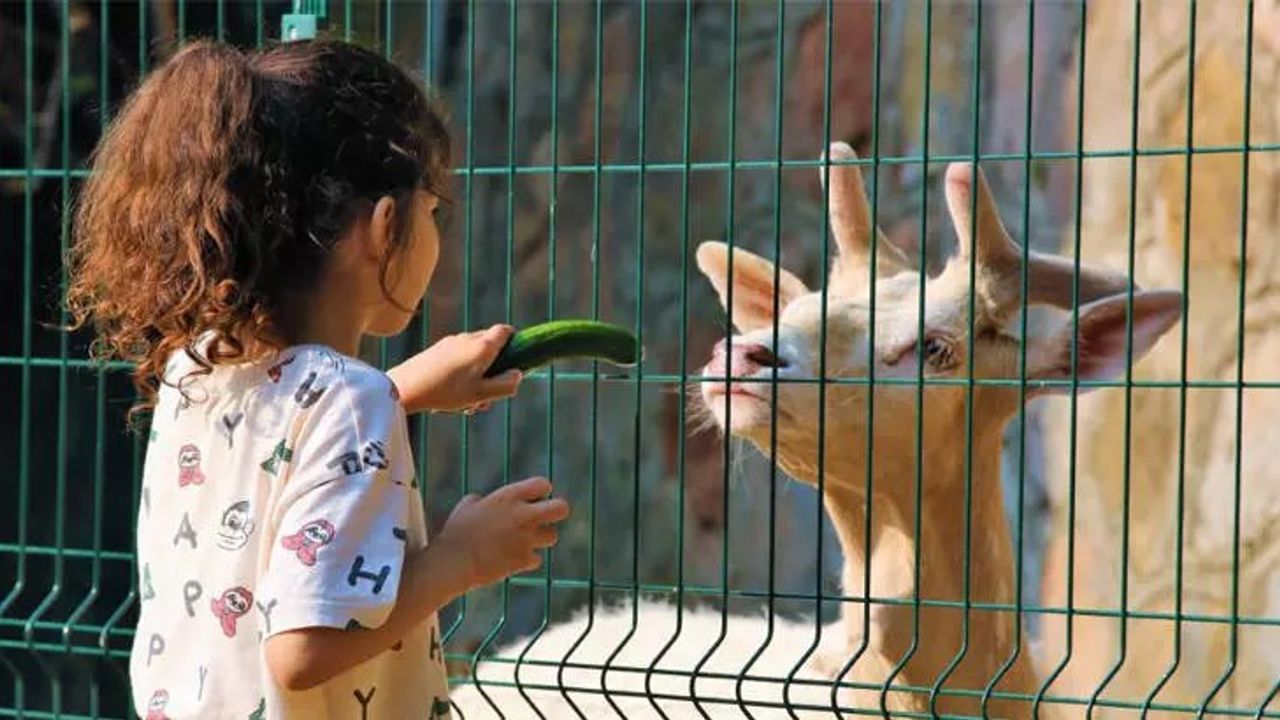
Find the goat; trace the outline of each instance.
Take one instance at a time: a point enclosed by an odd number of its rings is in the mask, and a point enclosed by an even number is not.
[[[1030,717],[1037,682],[1025,641],[1010,605],[1015,601],[1013,550],[1002,504],[1000,461],[1003,429],[1026,399],[1072,390],[1072,363],[1079,381],[1111,380],[1144,354],[1181,318],[1181,293],[1131,288],[1128,277],[1084,266],[1075,281],[1075,264],[1065,258],[1024,251],[1006,231],[982,173],[969,163],[952,163],[945,175],[946,197],[959,249],[936,278],[923,277],[884,253],[871,257],[872,219],[857,166],[844,163],[830,166],[831,228],[838,250],[825,293],[812,291],[796,276],[747,251],[712,242],[699,246],[696,260],[728,310],[738,334],[718,344],[704,374],[701,397],[720,427],[766,452],[776,444],[776,464],[796,481],[817,486],[822,457],[822,499],[840,540],[845,561],[842,578],[846,597],[872,598],[869,623],[862,622],[863,600],[843,604],[847,649],[819,663],[826,672],[844,675],[845,660],[865,639],[873,662],[858,661],[850,671],[853,679],[926,689],[901,700],[904,707],[953,715],[989,711],[1000,717]],[[1078,324],[1067,317],[1043,339],[1019,339],[1007,327],[1024,304],[1077,310]],[[854,160],[850,146],[838,142],[829,148],[833,159]],[[855,381],[829,385],[795,381],[820,376]],[[988,690],[1025,697],[991,697]]]
[[[1004,228],[981,171],[966,162],[951,165],[944,188],[959,250],[935,278],[911,270],[881,235],[873,258],[871,213],[851,147],[835,142],[819,174],[830,177],[830,220],[837,251],[825,292],[812,290],[794,274],[755,254],[714,241],[701,244],[695,257],[738,333],[716,345],[699,384],[703,408],[723,431],[754,444],[793,479],[820,488],[844,555],[842,619],[836,637],[797,677],[826,679],[826,689],[778,683],[815,642],[813,622],[778,621],[757,664],[742,696],[784,703],[824,703],[834,678],[854,705],[867,710],[1030,717],[1039,683],[1014,612],[1014,564],[999,475],[1003,429],[1026,399],[1090,388],[1087,382],[1112,379],[1145,354],[1181,317],[1181,293],[1131,288],[1129,278],[1096,268],[1080,267],[1065,258],[1023,251]],[[589,634],[581,617],[552,628],[530,649],[530,656],[552,661],[579,639],[575,663],[601,662],[623,645],[628,666],[645,666],[657,653],[650,640],[674,634],[672,609],[645,600],[638,609],[638,627],[626,611],[600,610]],[[694,670],[722,628],[718,612],[688,612],[663,667]],[[649,700],[638,674],[618,698],[572,694],[587,714],[613,700],[628,713],[653,716],[655,702],[671,717],[701,716],[687,700]],[[733,617],[718,652],[701,672],[739,672],[762,642],[750,636],[751,621]],[[1025,303],[1077,310],[1043,338],[1025,340],[1009,334],[1008,325]],[[456,690],[454,700],[468,717],[487,717],[488,704],[471,686]],[[547,718],[574,714],[558,690],[536,690],[539,708]],[[505,714],[529,707],[513,687],[485,688]],[[476,673],[482,679],[514,679],[514,664],[482,662]],[[589,672],[589,686],[610,689],[605,677],[621,672],[576,668],[566,674]],[[743,717],[736,705],[701,705],[707,715]],[[545,686],[554,671],[539,664],[522,669],[523,682],[536,672]],[[707,697],[679,676],[678,690],[667,695]],[[767,708],[750,712],[753,717],[790,717],[793,713]],[[525,644],[519,640],[498,653],[514,657]]]

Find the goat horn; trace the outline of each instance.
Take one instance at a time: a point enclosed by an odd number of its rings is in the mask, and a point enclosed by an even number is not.
[[[828,158],[833,161],[848,161],[857,159],[857,155],[849,144],[842,142],[834,142],[823,156],[823,166],[819,168],[820,178],[826,191],[826,173],[830,172],[830,216],[833,233],[842,255],[861,258],[867,257],[872,229],[870,210],[859,168],[852,164],[827,165]]]
[[[1005,229],[982,171],[971,163],[955,163],[946,172],[946,197],[959,243],[959,252],[954,261],[964,265],[966,273],[969,259],[974,256],[977,264],[975,292],[998,317],[1005,317],[1020,306],[1024,250]],[[1026,254],[1028,275],[1026,304],[1046,304],[1062,308],[1071,308],[1076,263],[1066,258],[1034,252]],[[1080,270],[1077,303],[1082,304],[1128,290],[1131,284],[1126,276],[1101,268],[1081,266]],[[972,195],[975,185],[977,189],[976,204]],[[977,207],[976,223],[972,210]]]
[[[836,261],[837,267],[843,267],[850,277],[861,275],[870,261],[872,236],[874,232],[881,270],[887,273],[897,272],[908,264],[909,260],[900,248],[889,241],[872,223],[872,215],[860,170],[856,165],[843,164],[857,159],[857,154],[849,144],[840,141],[832,143],[821,159],[823,164],[818,168],[819,178],[825,194],[827,186],[827,174],[830,173],[830,222],[839,253]],[[828,159],[842,163],[828,165]]]

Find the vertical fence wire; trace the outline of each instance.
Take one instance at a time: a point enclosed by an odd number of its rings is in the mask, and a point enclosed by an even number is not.
[[[414,451],[420,494],[425,506],[429,511],[434,508],[434,487],[427,463],[430,448],[429,443],[431,413],[421,413],[416,418]],[[423,18],[422,69],[423,79],[433,94],[438,93],[433,54],[436,49],[434,34],[434,20],[437,4],[434,0],[430,0],[423,6]],[[431,322],[430,301],[428,297],[423,297],[419,307],[419,317],[417,337],[417,347],[423,348],[428,345],[431,335]],[[437,228],[443,235],[443,228]]]
[[[826,433],[827,363],[829,287],[831,229],[827,222],[823,222],[820,235],[821,259],[820,307],[822,311],[818,335],[817,385],[818,395],[817,421],[818,435],[816,465],[816,483],[817,499],[813,527],[817,528],[814,561],[815,568],[822,568],[824,545],[822,532],[826,482]],[[826,150],[831,145],[832,72],[832,49],[834,29],[834,1],[828,0],[824,4],[823,81],[821,130],[822,146]],[[815,575],[812,599],[814,614],[812,639],[802,655],[788,671],[783,689],[783,700],[789,716],[794,720],[798,718],[791,706],[791,690],[797,675],[819,647],[822,630],[823,575],[819,571]],[[824,217],[829,217],[831,206],[831,152],[824,150],[819,171],[823,179],[822,204]],[[727,414],[731,404],[726,402],[725,427],[732,427]],[[732,274],[728,281],[732,288]],[[727,368],[726,375],[733,376]]]
[[[921,176],[927,179],[920,185],[921,199],[919,218],[919,231],[920,243],[917,293],[918,297],[916,329],[918,339],[925,335],[928,229],[928,178],[930,138],[930,109],[932,89],[933,25],[933,0],[926,0],[923,13],[923,97],[921,113]],[[924,368],[924,343],[918,342],[915,349],[916,354],[914,442],[913,451],[915,460],[914,485],[913,542],[916,548],[921,548],[923,499],[924,435],[925,389]],[[916,654],[920,644],[921,578],[921,560],[918,553],[914,553],[912,589],[910,600],[912,633],[910,645],[889,673],[880,694],[881,713],[888,714],[887,700],[889,688]]]
[[[734,298],[734,263],[732,259],[737,238],[735,221],[738,73],[739,0],[729,2],[728,95],[728,125],[725,174],[726,200],[725,229],[729,255],[726,304],[725,339],[733,336]],[[721,509],[722,517],[726,519],[721,530],[719,596],[720,618],[718,634],[694,666],[688,680],[689,691],[695,708],[702,717],[709,719],[696,690],[697,679],[727,637],[730,594],[731,522],[730,476],[733,465],[733,447],[731,443],[724,443],[722,452]],[[726,353],[726,382],[733,377],[733,352]],[[725,427],[732,427],[732,403],[725,403]]]
[[[254,6],[255,14],[254,32],[255,34],[255,46],[261,48],[265,42],[265,27],[266,25],[264,0],[255,0]]]
[[[766,633],[757,649],[745,660],[734,686],[734,697],[739,708],[749,720],[755,720],[742,693],[747,674],[773,641],[775,630],[776,594],[776,548],[778,396],[778,362],[770,365],[770,389],[769,452],[766,581]],[[783,118],[785,38],[785,2],[778,0],[777,5],[775,43],[774,91],[775,95],[773,121],[774,128],[773,147],[775,161],[773,171],[773,219],[771,231],[773,242],[773,288],[781,288],[781,237],[783,142]],[[780,313],[780,292],[773,292],[771,300],[771,343],[778,344]]]
[[[639,347],[643,347],[644,291],[645,274],[644,269],[645,231],[646,136],[648,11],[648,4],[642,2],[635,11],[639,13],[638,46],[638,87],[637,160],[635,262],[635,314],[634,328]],[[602,679],[606,677],[618,657],[635,636],[639,628],[640,589],[641,505],[641,476],[643,425],[642,407],[644,384],[643,364],[637,363],[633,391],[632,443],[633,447],[631,510],[632,549],[630,563],[630,582],[628,590],[630,602],[630,627],[604,661],[601,670]],[[615,711],[625,717],[626,713],[618,705],[611,695],[606,694],[606,700]]]
[[[688,350],[690,229],[692,94],[692,41],[694,14],[693,0],[684,0],[681,93],[682,98],[680,183],[681,189],[680,216],[680,322],[678,344],[678,388],[684,389],[689,383]],[[687,453],[687,404],[680,401],[677,405],[676,469],[677,494],[674,521],[677,530],[675,546],[675,570],[676,584],[674,592],[675,620],[672,634],[659,649],[645,670],[644,687],[651,706],[663,720],[671,720],[654,698],[652,679],[659,665],[679,639],[684,626],[685,584],[685,540],[684,525],[687,483],[686,467]]]
[[[1215,696],[1221,691],[1237,668],[1239,631],[1241,524],[1243,481],[1243,434],[1244,377],[1246,340],[1246,325],[1245,318],[1247,293],[1248,207],[1250,184],[1250,147],[1252,112],[1254,25],[1254,0],[1247,1],[1244,51],[1245,55],[1243,86],[1240,223],[1237,307],[1237,334],[1234,393],[1235,411],[1233,420],[1235,433],[1234,462],[1234,490],[1233,494],[1229,660],[1222,674],[1206,695],[1197,711],[1201,714],[1206,712]]]
[[[516,1],[512,0],[508,4],[507,112],[507,158],[505,177],[506,189],[505,198],[504,309],[506,322],[513,322],[514,238],[517,152],[516,139],[516,115],[517,97],[516,90],[517,24]],[[482,639],[475,652],[475,656],[482,656],[493,643],[506,624],[510,607],[511,578],[505,578],[500,584],[501,605],[498,618]],[[512,403],[506,402],[503,409],[503,442],[502,484],[507,485],[511,480],[511,451]]]
[[[560,91],[559,80],[559,0],[551,0],[550,11],[551,34],[550,61],[550,146],[551,166],[548,172],[548,254],[547,265],[548,281],[547,320],[554,320],[557,316],[557,214],[559,199],[559,95]],[[554,548],[548,548],[544,553],[542,615],[516,659],[514,677],[517,689],[521,697],[541,720],[546,720],[546,716],[529,695],[527,689],[521,682],[520,674],[529,653],[550,626],[553,598],[553,570]],[[556,483],[555,449],[556,437],[556,369],[550,365],[547,369],[546,396],[546,425],[544,441],[547,478]]]
[[[69,334],[60,332],[58,350],[57,434],[55,445],[55,510],[54,528],[55,548],[53,578],[47,596],[31,614],[25,631],[28,642],[32,642],[39,619],[52,609],[64,591],[66,583],[66,514],[69,443],[68,438],[68,403],[70,391],[69,364]],[[66,256],[70,235],[71,177],[70,69],[71,55],[69,8],[63,7],[61,16],[59,59],[61,105],[58,119],[61,149],[59,239],[60,258]],[[46,661],[45,656],[37,655],[36,659],[50,680],[51,704],[55,716],[63,711],[63,688],[62,667]],[[63,264],[59,278],[59,298],[64,293],[68,282],[67,268]],[[67,315],[64,309],[60,314],[61,324],[67,325]]]
[[[1087,4],[1080,2],[1077,55],[1075,141],[1072,238],[1073,242],[1072,260],[1073,264],[1072,293],[1072,336],[1070,346],[1069,379],[1070,383],[1068,428],[1067,519],[1066,532],[1064,653],[1062,658],[1045,677],[1033,700],[1033,715],[1038,713],[1049,689],[1067,667],[1073,657],[1074,625],[1074,590],[1077,494],[1077,449],[1079,377],[1078,369],[1079,353],[1079,304],[1082,238],[1084,155],[1084,111],[1086,98],[1085,85],[1087,34]]]
[[[1185,261],[1182,265],[1181,283],[1183,296],[1181,311],[1182,319],[1179,343],[1179,389],[1176,509],[1174,547],[1174,599],[1172,653],[1169,666],[1143,700],[1142,716],[1145,720],[1152,704],[1177,671],[1182,662],[1184,556],[1183,549],[1185,510],[1187,446],[1187,393],[1190,308],[1190,263]],[[1197,0],[1188,0],[1187,107],[1185,118],[1186,128],[1183,167],[1184,172],[1182,254],[1183,258],[1190,258],[1191,214],[1193,203],[1193,158],[1196,96]],[[1266,707],[1265,700],[1259,707],[1259,714]]]
[[[591,387],[590,397],[588,471],[589,493],[587,555],[587,624],[567,651],[562,663],[557,666],[557,686],[562,696],[577,715],[585,720],[582,710],[568,693],[564,683],[564,669],[595,627],[597,575],[596,541],[599,530],[597,504],[599,486],[598,463],[600,370],[598,363],[593,362],[590,375]],[[592,141],[593,146],[591,184],[590,254],[591,272],[591,319],[600,320],[601,198],[603,137],[604,9],[603,0],[594,0],[594,44],[593,51],[594,71]]]
[[[64,650],[71,653],[74,639],[73,630],[82,617],[91,609],[101,590],[102,570],[102,554],[103,510],[105,479],[106,367],[99,366],[94,372],[95,389],[94,396],[94,417],[92,515],[91,524],[92,546],[90,574],[90,585],[81,601],[63,623],[61,632]],[[100,126],[105,128],[106,96],[106,66],[104,61],[99,71],[104,78],[100,83]],[[91,715],[97,716],[98,685],[96,675],[90,675],[90,693]],[[70,214],[69,202],[63,212]]]
[[[18,467],[18,492],[15,523],[16,527],[15,576],[10,589],[0,603],[0,619],[4,616],[23,594],[27,580],[28,510],[30,499],[30,437],[31,378],[33,315],[33,247],[34,225],[33,188],[35,180],[34,121],[33,113],[34,91],[34,1],[26,0],[24,7],[24,29],[27,40],[24,48],[23,71],[23,156],[24,160],[23,187],[23,244],[21,350]],[[21,670],[4,658],[6,666],[13,678],[13,700],[15,713],[22,713],[25,707],[25,682]]]
[[[11,589],[0,603],[1,618],[25,590],[27,574],[28,518],[30,479],[31,427],[30,429],[32,340],[34,320],[32,314],[33,307],[34,223],[33,188],[35,180],[34,121],[32,109],[34,105],[34,42],[28,41],[24,50],[24,112],[23,238],[22,303],[23,307],[21,349],[18,468],[18,494],[15,519],[16,529],[15,576]],[[25,0],[25,31],[27,39],[34,36],[34,0]]]
[[[1118,657],[1089,698],[1086,716],[1091,718],[1101,695],[1122,669],[1128,657],[1128,603],[1131,500],[1132,381],[1133,339],[1132,328],[1133,288],[1131,282],[1126,297],[1126,320],[1123,442],[1123,486],[1119,607]],[[1131,64],[1131,95],[1129,145],[1128,158],[1129,163],[1128,258],[1128,276],[1133,278],[1136,250],[1137,194],[1141,73],[1142,0],[1134,0],[1133,7],[1134,40]]]
[[[872,181],[870,197],[870,259],[868,266],[868,282],[871,289],[876,287],[880,236],[879,227],[881,203],[881,113],[883,58],[883,3],[876,3],[874,14],[871,144],[871,169]],[[872,559],[869,551],[862,567],[862,594],[854,599],[862,605],[862,629],[860,641],[836,675],[830,693],[830,703],[834,711],[839,712],[839,692],[841,685],[856,664],[867,655],[870,645],[872,598]],[[862,541],[865,548],[872,547],[874,456],[874,435],[871,431],[875,416],[876,377],[875,362],[870,362],[867,369],[867,399],[865,452],[867,457],[863,489],[865,499]],[[876,292],[868,292],[867,357],[876,357]],[[849,588],[842,588],[843,603],[849,602]]]
[[[1031,252],[1030,234],[1033,131],[1035,0],[1027,0],[1027,42],[1025,71],[1026,97],[1025,102],[1022,204],[1022,251],[1019,296],[1019,337],[1025,339],[1019,355],[1016,469],[1017,475],[1016,525],[1013,542],[1015,565],[1013,575],[1014,588],[1013,637],[1011,654],[998,669],[983,691],[981,707],[984,716],[988,713],[990,697],[995,687],[1019,659],[1023,641],[1023,548],[1025,509],[1027,435],[1027,353],[1025,340],[1028,336],[1028,315],[1029,271]],[[970,438],[969,451],[973,447]]]
[[[45,596],[29,616],[24,628],[24,635],[29,647],[34,648],[36,633],[41,618],[53,608],[63,593],[66,582],[66,549],[67,455],[69,451],[67,439],[67,405],[69,393],[69,336],[62,332],[59,337],[59,352],[57,370],[56,428],[54,482],[53,575],[50,586]],[[70,155],[70,24],[64,16],[60,27],[59,64],[57,70],[60,74],[62,103],[59,124],[61,144],[61,167],[59,171],[61,207],[59,235],[59,246],[62,257],[66,254],[70,226],[68,215],[71,178]],[[60,669],[48,668],[54,713],[61,713],[62,695]],[[62,269],[59,288],[65,289],[67,280],[65,267]],[[65,326],[67,318],[64,311],[61,319]],[[44,666],[45,659],[37,656],[37,660]]]
[[[472,244],[474,224],[474,187],[475,175],[472,170],[476,164],[475,155],[475,128],[476,3],[469,3],[467,9],[465,39],[466,68],[465,83],[465,169],[463,173],[463,214],[464,220],[462,258],[463,273],[462,284],[462,326],[469,331],[472,327],[471,309],[472,265]],[[465,416],[459,420],[461,434],[459,464],[461,491],[464,495],[470,491],[470,434],[471,424]],[[442,634],[441,645],[446,644],[466,621],[468,608],[468,596],[464,594],[458,602],[458,612],[450,627]],[[469,664],[471,681],[475,684],[478,658],[477,653],[472,653]],[[496,710],[491,698],[486,694],[482,685],[478,685],[478,689],[487,702]]]
[[[961,644],[952,660],[938,676],[930,690],[929,707],[931,713],[938,714],[937,704],[942,687],[967,656],[969,650],[972,601],[971,573],[972,553],[973,470],[974,380],[975,342],[969,341],[966,350],[966,371],[964,433],[966,439],[964,453],[964,501],[962,580],[962,610]],[[973,80],[970,142],[972,149],[971,161],[976,179],[981,147],[980,135],[982,31],[983,25],[982,2],[974,3]],[[970,291],[966,303],[966,318],[968,337],[975,338],[976,295]],[[970,192],[970,215],[969,238],[977,238],[978,192]],[[968,285],[975,288],[977,276],[977,253],[970,252],[968,260]],[[993,679],[991,688],[999,677]]]

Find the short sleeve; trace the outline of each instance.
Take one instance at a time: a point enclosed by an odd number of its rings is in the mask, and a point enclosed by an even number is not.
[[[287,484],[272,512],[275,529],[268,566],[259,581],[258,600],[269,620],[263,636],[306,627],[376,627],[384,623],[395,603],[407,547],[407,531],[414,515],[411,504],[421,500],[412,488],[412,465],[403,410],[395,398],[393,386],[383,373],[347,361],[347,370],[307,373],[293,401],[310,404],[297,422],[293,447],[283,438],[269,462],[275,462]]]

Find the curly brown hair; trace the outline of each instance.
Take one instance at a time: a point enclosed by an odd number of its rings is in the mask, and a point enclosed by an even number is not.
[[[92,323],[98,333],[91,352],[96,359],[119,358],[137,363],[134,378],[142,399],[133,412],[152,407],[169,356],[182,349],[207,373],[218,362],[245,361],[287,344],[288,330],[281,323],[289,302],[310,292],[333,245],[380,197],[395,197],[400,208],[420,189],[446,196],[450,142],[443,115],[412,76],[375,52],[342,41],[316,40],[281,44],[251,53],[210,41],[192,42],[147,77],[128,99],[95,151],[92,171],[77,205],[67,301],[74,328]],[[385,291],[387,268],[407,236],[404,219],[381,269]]]

